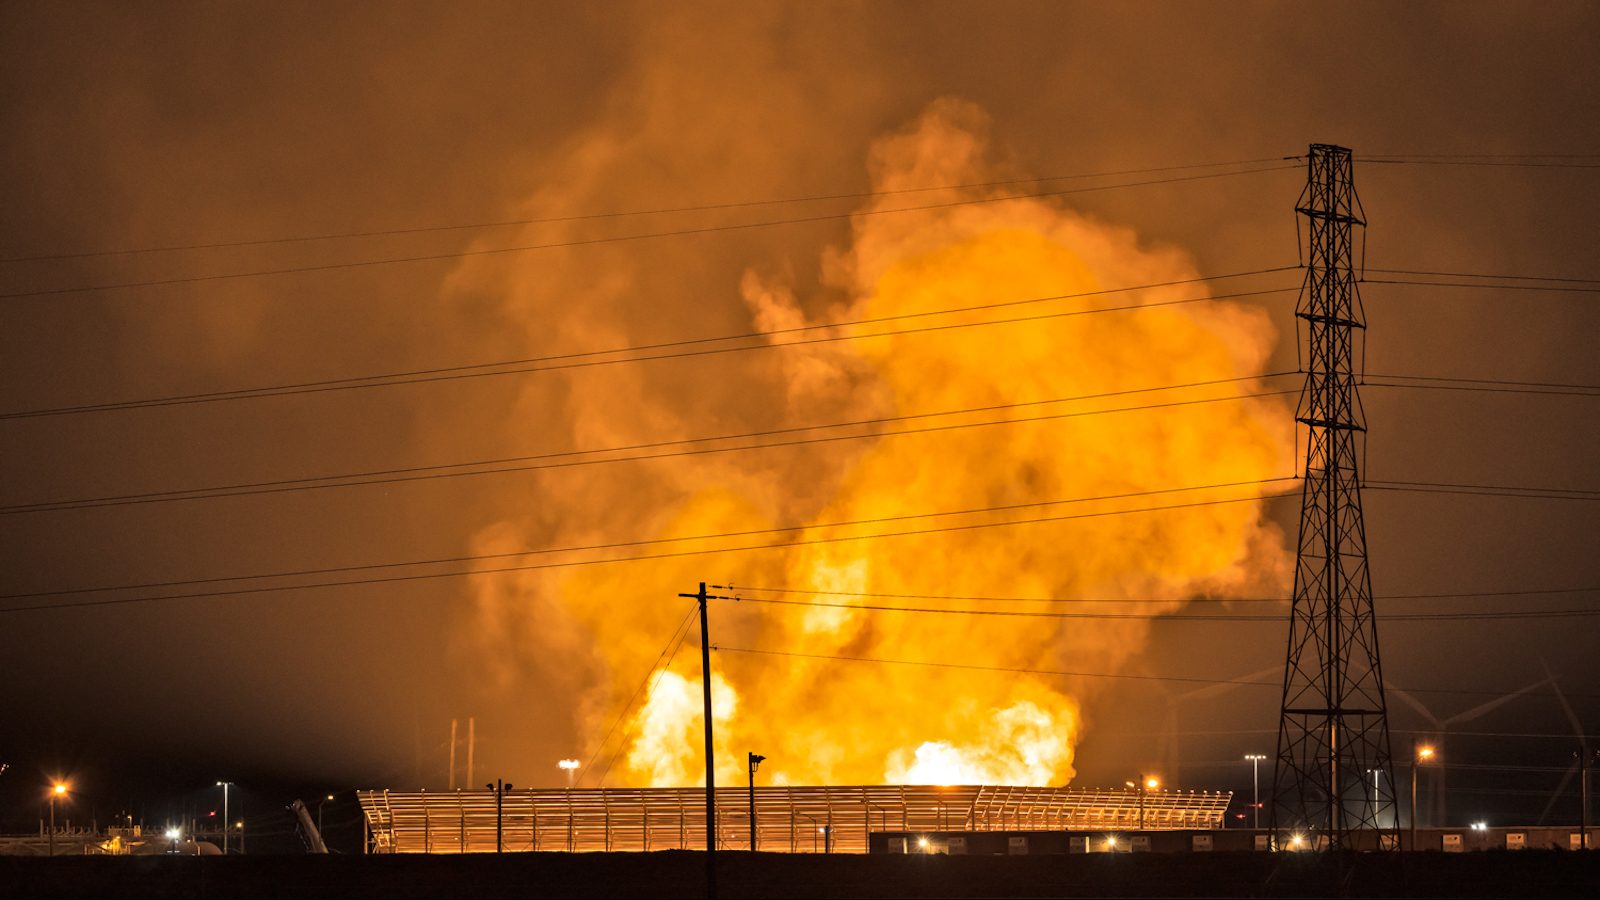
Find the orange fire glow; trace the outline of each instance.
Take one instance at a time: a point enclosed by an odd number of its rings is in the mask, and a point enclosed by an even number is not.
[[[690,602],[673,595],[703,581],[815,591],[1001,597],[1155,598],[1142,612],[1172,612],[1197,593],[1282,591],[1287,569],[1281,537],[1254,501],[852,541],[805,543],[849,535],[1107,512],[1221,497],[1256,497],[1268,489],[1246,487],[1187,495],[1080,503],[865,526],[817,527],[773,539],[794,545],[767,551],[576,569],[522,579],[483,580],[477,600],[484,624],[528,636],[529,647],[597,674],[578,713],[593,750]],[[1280,397],[1248,399],[873,439],[851,448],[798,451],[780,480],[758,453],[653,463],[652,475],[680,491],[655,537],[737,532],[798,522],[837,522],[1275,478],[1292,471],[1290,418]],[[1036,674],[714,653],[719,781],[743,782],[746,749],[764,753],[773,783],[1061,784],[1069,781],[1094,681]],[[1021,403],[1260,374],[1277,336],[1263,312],[1242,304],[1216,302],[820,344],[762,354],[786,393],[761,402],[787,405],[797,422],[833,420],[814,411],[848,409],[858,418]],[[1179,249],[1146,245],[1133,232],[1072,212],[1057,198],[1023,198],[890,215],[875,210],[1002,195],[1003,189],[973,188],[953,196],[879,195],[855,218],[848,245],[824,255],[823,283],[842,300],[827,309],[800,300],[784,276],[748,272],[742,291],[757,329],[889,316],[1196,277],[1195,263]],[[720,602],[712,606],[713,643],[832,657],[863,657],[1029,669],[1116,672],[1141,646],[1150,624],[1144,621],[910,614],[848,608]],[[693,634],[631,719],[610,783],[692,786],[702,781],[699,665]],[[878,141],[869,160],[876,190],[994,181],[982,115],[968,105],[941,101],[910,129]],[[1240,383],[936,420],[941,424],[1249,394],[1260,386]],[[908,321],[941,324],[1199,296],[1204,284]],[[1060,604],[928,600],[904,605],[1046,611]],[[480,536],[479,552],[525,543],[499,525]],[[738,431],[721,419],[677,421],[684,434]],[[533,625],[515,609],[533,606],[566,625]],[[785,594],[784,599],[852,604],[851,596]],[[1074,612],[1123,612],[1127,606],[1072,605]]]

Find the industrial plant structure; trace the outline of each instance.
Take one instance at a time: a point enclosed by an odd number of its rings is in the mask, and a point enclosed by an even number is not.
[[[867,853],[870,833],[881,832],[1208,830],[1221,828],[1232,793],[1061,787],[878,785],[874,786],[764,786],[755,788],[755,820],[759,851]],[[707,839],[704,788],[511,789],[498,796],[494,790],[431,792],[358,791],[367,830],[366,847],[375,853],[431,853],[558,851],[638,851],[704,848]],[[750,797],[746,787],[717,790],[718,849],[750,849],[751,840]]]

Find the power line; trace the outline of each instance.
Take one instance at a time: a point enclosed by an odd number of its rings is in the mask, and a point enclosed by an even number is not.
[[[1462,737],[1479,737],[1574,740],[1579,739],[1600,740],[1600,735],[1581,736],[1570,733],[1541,733],[1462,731],[1436,728],[1432,729],[1391,729],[1392,734],[1409,734],[1429,736],[1446,736],[1452,739]],[[1182,728],[1172,732],[1184,737],[1205,737],[1251,735],[1277,735],[1276,729],[1207,729],[1203,730]],[[1123,739],[1161,737],[1170,732],[1112,732],[1096,730],[1095,736],[1099,738],[1114,738]],[[1239,765],[1239,760],[1216,761],[1216,765]],[[1198,762],[1185,762],[1185,766],[1207,764]],[[1393,686],[1388,686],[1387,690],[1400,690]]]
[[[1380,160],[1384,159],[1397,160],[1600,160],[1600,154],[1362,154],[1356,159],[1369,160]]]
[[[1564,390],[1545,388],[1501,387],[1480,385],[1427,384],[1363,380],[1361,387],[1373,387],[1396,388],[1419,390],[1443,390],[1457,392],[1583,397],[1600,396],[1600,388],[1589,390]]]
[[[1574,293],[1600,293],[1600,285],[1589,287],[1533,284],[1498,284],[1413,280],[1374,279],[1365,278],[1359,283],[1368,284],[1423,286],[1493,290]]]
[[[1030,674],[1050,676],[1115,679],[1123,680],[1252,686],[1281,689],[1281,682],[1265,682],[1240,679],[1224,679],[1183,676],[1172,676],[1071,671],[930,661],[893,659],[880,657],[809,653],[713,645],[713,649],[721,652],[821,660],[992,672],[1011,674]],[[1503,691],[1427,688],[1406,688],[1409,693],[1479,695],[1504,695]],[[1568,697],[1583,696],[1600,696],[1567,694]]]
[[[711,648],[719,652],[831,661],[852,662],[1018,674],[1028,674],[1052,676],[1117,679],[1123,680],[1212,684],[1231,684],[1243,686],[1280,687],[1277,683],[1234,679],[1220,679],[1212,678],[1070,671],[929,661],[903,660],[878,657],[811,653],[715,645]]]
[[[598,551],[793,532],[1017,510],[1087,502],[1124,499],[1206,490],[1265,485],[1296,480],[1296,475],[1274,478],[985,507],[807,524],[795,526],[540,549],[229,576],[68,589],[0,595],[0,600],[28,599],[104,592],[166,588],[485,561],[543,555]],[[996,527],[1263,500],[1295,495],[1279,494],[990,523],[982,523],[889,533],[813,539],[764,545],[684,551],[619,558],[357,580],[196,593],[146,598],[120,598],[70,606],[220,596],[289,590],[504,573],[735,552]],[[1520,596],[1588,592],[1599,588],[1564,588],[1516,591],[1391,595],[1377,599],[1441,599],[1480,596]],[[1043,602],[1053,598],[969,598],[934,595],[885,595],[838,593],[842,596],[901,597],[912,599],[986,599]],[[49,605],[0,609],[0,613],[59,608]],[[1237,598],[1245,602],[1269,602],[1272,598]],[[1111,602],[1084,597],[1081,602]],[[1228,598],[1214,598],[1216,602],[1233,602]],[[717,589],[736,590],[732,585]],[[830,592],[805,591],[814,595]]]
[[[963,601],[968,602],[1058,603],[1169,603],[1181,601],[1170,598],[1025,597],[835,591],[813,589],[734,585],[710,585],[718,591],[751,591],[760,593],[847,597],[874,599]],[[1589,587],[1465,592],[1445,592],[1375,595],[1374,600],[1463,599],[1493,597],[1534,596],[1600,592],[1600,586]],[[1196,597],[1180,598],[1184,603],[1290,603],[1292,598],[1286,597]]]
[[[1363,267],[1362,271],[1386,274],[1503,280],[1517,280],[1559,282],[1589,284],[1600,284],[1600,278],[1592,278],[1557,276],[1516,274],[1467,273],[1459,272]]]
[[[123,605],[194,598],[211,598],[464,577],[708,555],[779,549],[792,547],[1022,525],[1247,502],[1294,496],[1285,494],[1211,500],[1090,513],[1038,517],[1001,522],[977,523],[862,535],[819,538],[765,544],[677,551],[607,559],[573,561],[436,573],[426,573],[287,585],[274,585],[141,597],[100,599],[66,604],[45,604],[0,608],[0,614],[41,611],[55,611],[80,607]],[[559,553],[616,546],[670,543],[744,534],[725,534],[631,542],[587,548],[567,548],[529,551],[495,556]],[[11,595],[0,599],[11,599],[131,589],[137,586],[93,588]],[[194,584],[289,576],[296,572],[172,582],[167,584]],[[420,562],[375,564],[322,571],[348,571],[422,565],[429,563]],[[1587,615],[1587,611],[1552,611],[1547,617]],[[954,515],[959,513],[934,513],[889,518],[898,519]],[[752,533],[777,533],[801,528],[769,529]],[[1516,614],[1508,618],[1532,618],[1526,614]],[[1051,503],[1084,502],[1089,498]],[[1261,482],[1290,480],[1284,477]]]
[[[1005,618],[1052,619],[1135,620],[1157,622],[1245,622],[1282,624],[1285,620],[1282,615],[1247,614],[1194,614],[1067,612],[957,608],[914,607],[748,597],[742,596],[715,598],[731,602],[921,614],[956,615]],[[1575,618],[1600,616],[1600,608],[1583,609],[1488,611],[1475,612],[1380,614],[1378,618],[1385,621],[1405,622],[1472,621],[1479,620]]]
[[[1094,497],[1062,499],[956,510],[812,523],[797,526],[650,539],[561,548],[548,548],[442,558],[211,578],[1,595],[0,600],[19,599],[112,591],[162,588],[277,578],[307,576],[421,566],[484,561],[561,553],[608,550],[696,541],[804,531],[814,529],[849,527],[930,518],[1012,511],[1075,503],[1127,499],[1187,492],[1263,485],[1294,480],[1293,475],[1279,478],[1142,491]]]
[[[1375,377],[1424,381],[1437,381],[1502,385],[1566,388],[1588,390],[1600,390],[1600,385],[1562,382],[1544,382],[1496,379],[1453,377],[1430,375],[1404,375],[1388,373],[1368,373],[1368,377]]]
[[[261,398],[532,373],[537,372],[795,346],[1028,321],[1044,318],[1121,311],[1291,292],[1295,289],[1243,292],[1030,317],[881,332],[863,335],[838,335],[818,339],[722,348],[694,353],[674,353],[616,359],[592,360],[598,357],[782,335],[1079,298],[1283,272],[1298,268],[1291,265],[1243,272],[946,309],[710,337],[679,340],[590,351],[384,373],[261,387],[98,403],[0,413],[0,420]],[[1376,282],[1419,285],[1425,282]],[[564,362],[585,359],[591,361],[578,363]]]
[[[1526,491],[1435,487],[1431,486],[1400,486],[1373,482],[1367,486],[1366,490],[1411,493],[1448,494],[1452,495],[1550,500],[1565,500],[1588,501],[1600,500],[1600,495],[1586,494],[1566,494]]]
[[[1465,489],[1497,492],[1501,491],[1523,493],[1542,496],[1548,495],[1558,499],[1600,499],[1600,490],[1576,488],[1557,488],[1538,486],[1514,485],[1490,485],[1470,483],[1394,480],[1374,480],[1365,483],[1371,485],[1387,487],[1397,486],[1415,488]],[[1570,497],[1566,495],[1581,495]]]
[[[665,662],[655,674],[648,692],[653,695],[656,687],[668,671],[693,627],[686,625],[679,633]],[[598,786],[602,788],[623,747],[628,743],[638,722],[637,715],[631,717],[618,745],[601,774]],[[691,622],[696,608],[692,606],[688,615]]]
[[[1366,377],[1419,382],[1442,382],[1454,384],[1479,385],[1498,387],[1518,387],[1563,389],[1580,394],[1590,391],[1600,391],[1600,385],[1563,382],[1547,382],[1426,375],[1409,375],[1386,373],[1367,373]]]
[[[0,257],[0,262],[44,261],[254,246],[495,228],[539,224],[551,224],[644,216],[739,209],[797,203],[866,198],[941,191],[1004,187],[1072,180],[1275,163],[1297,157],[1272,157],[1250,160],[1168,166],[1094,173],[1083,173],[996,181],[935,185],[919,187],[752,200],[658,208],[429,226],[416,226],[253,239],[187,243],[152,247],[42,253],[28,256]]]
[[[855,434],[818,436],[727,447],[692,448],[650,454],[552,462],[551,459],[802,432],[995,411],[1281,376],[1294,373],[1282,373],[1063,398],[838,423],[815,425],[715,437],[686,439],[612,448],[568,451],[517,458],[421,466],[404,469],[228,485],[0,506],[0,515],[10,515],[167,502],[253,496],[347,487],[404,483],[618,463],[954,431],[975,428],[1057,420],[1296,394],[1295,390],[1253,392],[1232,396],[1026,416],[978,422],[955,423]],[[473,466],[498,466],[467,471],[441,471]],[[514,465],[502,465],[523,460],[547,460]]]
[[[13,299],[211,282],[292,274],[313,273],[407,263],[432,262],[472,257],[635,241],[840,220],[911,212],[928,211],[1025,199],[1041,199],[1124,188],[1186,182],[1299,168],[1279,165],[1224,172],[1049,191],[1017,193],[999,197],[977,198],[939,203],[705,226],[601,237],[544,242],[507,247],[468,250],[220,273],[0,293],[0,299]]]
[[[770,343],[775,336],[1033,304],[1280,272],[1296,268],[1287,266],[1249,272],[974,305],[955,308],[690,339],[563,354],[251,388],[0,413],[0,420],[237,400],[448,381],[752,351],[1063,318],[1109,312],[1118,312],[1295,292],[1296,288],[1245,291],[1121,306],[1074,310],[1005,319],[928,326],[860,334],[845,334]],[[764,339],[766,343],[612,359],[591,358],[747,339]]]
[[[1411,158],[1407,159],[1362,157],[1361,161],[1369,164],[1488,167],[1541,168],[1566,169],[1600,169],[1600,163],[1542,162],[1497,160],[1443,159]]]
[[[1034,517],[1000,522],[975,523],[869,534],[805,539],[774,543],[676,551],[606,559],[559,562],[436,573],[424,573],[285,585],[272,585],[141,597],[100,599],[68,604],[48,604],[0,608],[0,614],[130,604],[183,599],[249,595],[301,590],[396,583],[532,571],[776,549],[898,537],[955,532],[1211,506],[1273,499],[1283,494],[1207,500],[1128,509]],[[960,511],[887,517],[828,525],[801,526],[567,548],[525,551],[515,554],[498,554],[482,556],[534,555],[608,549],[614,547],[683,542],[758,534],[773,534],[818,528],[966,514]],[[1083,502],[1108,498],[1080,498],[996,507],[993,511]],[[135,588],[99,588],[12,595],[0,599],[48,596]],[[430,563],[412,562],[346,567],[330,571],[352,571],[425,565]],[[190,584],[291,576],[299,573],[281,573],[230,578],[193,580]],[[1207,489],[1209,486],[1141,492],[1127,496],[1149,495]],[[1294,479],[1282,477],[1235,484],[1257,486]]]
[[[595,761],[608,743],[612,735],[626,714],[633,706],[647,687],[651,685],[652,678],[661,666],[662,659],[667,657],[670,650],[675,658],[677,648],[688,629],[696,610],[692,608],[677,625],[638,687],[614,720],[604,736],[584,764],[579,776],[580,781],[587,776]],[[602,784],[611,767],[609,763],[601,777]],[[619,747],[626,744],[626,734]]]

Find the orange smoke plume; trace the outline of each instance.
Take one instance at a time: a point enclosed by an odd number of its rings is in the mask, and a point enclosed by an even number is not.
[[[691,603],[675,596],[700,581],[752,586],[744,596],[837,605],[714,604],[713,643],[799,655],[714,654],[719,778],[743,778],[744,749],[761,751],[775,783],[1067,783],[1094,681],[1040,675],[842,661],[817,657],[857,657],[1032,669],[1114,672],[1141,648],[1150,623],[1136,619],[1069,619],[906,613],[861,609],[859,594],[1157,599],[1139,612],[1172,612],[1194,595],[1283,590],[1287,566],[1281,538],[1256,501],[1090,516],[1199,499],[1260,497],[1265,487],[850,526],[818,526],[772,538],[778,549],[579,568],[480,581],[476,601],[485,643],[508,681],[531,676],[584,698],[572,713],[594,751]],[[484,529],[475,550],[737,532],[808,522],[844,522],[1278,478],[1291,471],[1290,416],[1280,398],[1250,398],[1260,385],[1239,381],[1193,389],[939,419],[937,424],[1034,417],[1015,423],[765,451],[671,458],[549,477],[528,498],[538,513]],[[637,364],[570,376],[565,394],[529,387],[520,412],[557,417],[579,447],[1052,400],[1261,374],[1276,336],[1264,312],[1219,301],[850,340],[739,354],[680,373]],[[869,158],[876,196],[853,219],[847,244],[823,254],[819,297],[798,297],[793,275],[747,269],[741,285],[748,321],[725,332],[871,319],[1198,277],[1194,264],[1180,249],[1145,246],[1133,231],[1093,220],[1046,196],[999,199],[1007,188],[973,188],[936,194],[893,193],[929,185],[993,183],[985,120],[973,106],[942,100],[907,130],[878,141]],[[613,783],[679,785],[701,782],[699,666],[692,630],[686,645],[604,747]],[[1205,292],[1195,284],[1096,298],[1066,299],[1022,307],[1026,314],[1168,301]],[[597,301],[589,321],[559,316],[554,330],[581,345],[616,345],[630,330]],[[663,400],[660,391],[731,379],[743,389],[707,388],[729,405]],[[1039,412],[1086,411],[1199,398],[1240,400],[1040,420]],[[909,605],[1034,611],[1062,609],[1061,604],[925,601]],[[1014,311],[981,310],[909,322],[942,325],[1016,316]],[[1128,607],[1086,602],[1072,611],[1121,613]],[[863,540],[832,540],[885,531],[922,533]],[[860,336],[894,328],[883,324],[852,326]],[[998,526],[930,532],[933,528],[982,523]]]

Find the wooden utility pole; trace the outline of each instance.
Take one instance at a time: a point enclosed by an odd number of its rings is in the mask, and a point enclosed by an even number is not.
[[[704,733],[705,745],[706,820],[705,824],[706,842],[706,894],[708,898],[716,898],[716,882],[715,857],[717,843],[711,681],[707,602],[709,598],[705,581],[700,583],[696,594],[679,594],[678,597],[698,600],[701,634]]]

